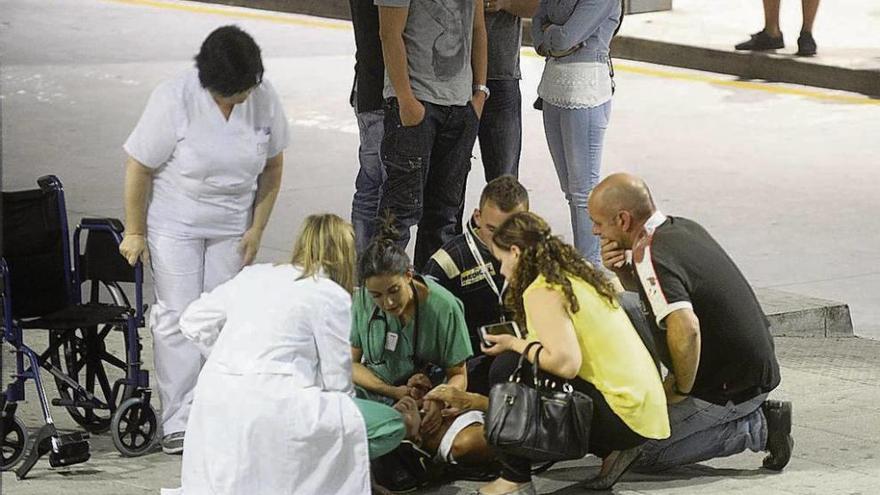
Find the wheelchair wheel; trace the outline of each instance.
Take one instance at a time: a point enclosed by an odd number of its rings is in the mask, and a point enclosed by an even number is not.
[[[56,352],[49,355],[50,362],[82,386],[89,392],[108,405],[110,409],[101,409],[67,406],[67,410],[73,420],[87,431],[96,434],[106,432],[110,427],[113,412],[118,404],[132,396],[134,389],[126,385],[117,392],[118,396],[113,395],[114,383],[125,378],[128,366],[126,360],[129,342],[125,331],[113,331],[120,329],[116,326],[108,324],[95,327],[74,330],[72,335],[64,334],[50,335],[50,339],[67,339]],[[56,378],[55,382],[62,402],[77,399],[83,399],[70,384]],[[109,295],[115,305],[130,307],[123,291],[115,284],[102,284],[103,288]]]
[[[28,438],[27,430],[22,422],[18,417],[13,417],[3,420],[2,443],[2,459],[0,459],[0,470],[8,470],[20,460],[24,453]]]
[[[111,427],[111,434],[114,445],[121,454],[126,457],[135,457],[145,454],[151,447],[157,436],[157,419],[155,411],[149,403],[138,397],[134,397],[126,400],[118,407],[113,415]]]

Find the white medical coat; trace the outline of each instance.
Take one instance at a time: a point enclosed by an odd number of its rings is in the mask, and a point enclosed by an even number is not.
[[[299,280],[300,270],[294,266],[262,264],[245,268],[239,275],[192,303],[180,318],[181,331],[209,355],[198,382],[186,432],[180,491],[163,491],[188,495],[370,494],[368,448],[364,421],[353,400],[349,336],[351,296],[328,278],[315,277]]]

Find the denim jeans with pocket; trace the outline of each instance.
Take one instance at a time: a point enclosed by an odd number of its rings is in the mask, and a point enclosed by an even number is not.
[[[522,140],[521,93],[519,80],[488,80],[487,85],[491,94],[485,103],[479,124],[479,141],[486,182],[503,175],[512,175],[517,178],[521,153]]]
[[[571,109],[558,107],[547,102],[543,106],[543,115],[545,134],[561,188],[569,205],[574,243],[579,252],[596,267],[601,267],[598,238],[592,233],[593,225],[587,209],[588,196],[599,180],[604,137],[610,118],[611,100],[595,107]]]
[[[356,113],[359,130],[360,143],[358,156],[359,160],[359,169],[355,183],[355,191],[352,203],[351,219],[355,235],[356,250],[358,254],[363,252],[374,235],[383,185],[385,181],[385,172],[380,156],[380,146],[382,141],[384,113],[382,109],[378,110]]]
[[[421,122],[413,126],[403,126],[400,120],[397,98],[388,98],[384,110],[384,135],[381,147],[381,155],[387,176],[382,192],[379,214],[391,213],[401,237],[400,245],[405,248],[409,241],[411,226],[418,225],[413,266],[419,271],[438,248],[450,239],[462,232],[461,219],[467,178],[471,165],[471,155],[478,131],[479,120],[471,104],[459,106],[443,106],[424,102],[425,116]]]

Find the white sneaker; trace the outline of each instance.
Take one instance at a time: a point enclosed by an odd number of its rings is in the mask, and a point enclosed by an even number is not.
[[[161,443],[163,452],[167,454],[174,455],[182,454],[184,446],[184,440],[185,432],[181,431],[163,436]]]

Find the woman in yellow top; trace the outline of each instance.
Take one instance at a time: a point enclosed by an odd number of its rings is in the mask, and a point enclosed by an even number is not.
[[[543,371],[568,380],[574,388],[590,396],[594,405],[588,451],[604,459],[599,477],[585,483],[587,488],[609,489],[639,455],[640,445],[650,439],[666,439],[670,432],[664,391],[660,376],[652,358],[617,299],[613,287],[604,275],[587,263],[574,248],[553,235],[546,222],[534,213],[522,212],[512,216],[495,231],[493,238],[493,253],[502,262],[501,271],[509,283],[506,300],[520,326],[526,328],[528,339],[521,339],[507,335],[487,337],[494,346],[482,349],[488,354],[498,356],[490,371],[490,384],[507,380],[529,340],[538,340],[542,345],[540,366]],[[535,493],[530,476],[529,459],[505,457],[501,454],[505,465],[500,478],[483,487],[478,493],[486,495]],[[537,349],[534,345],[527,358],[533,362]]]

